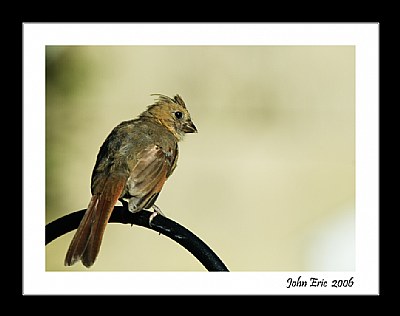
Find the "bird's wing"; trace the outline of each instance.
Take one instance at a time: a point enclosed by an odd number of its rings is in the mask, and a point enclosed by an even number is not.
[[[131,170],[127,183],[127,189],[129,200],[129,210],[133,212],[149,208],[153,205],[166,180],[171,173],[175,164],[177,153],[177,146],[173,149],[168,148],[167,150],[157,145],[152,145],[139,152],[137,162]]]

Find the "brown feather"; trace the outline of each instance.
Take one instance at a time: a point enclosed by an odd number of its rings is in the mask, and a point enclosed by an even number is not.
[[[158,146],[151,146],[141,152],[139,160],[132,170],[127,182],[128,192],[130,199],[130,210],[134,212],[142,209],[151,207],[155,200],[153,197],[160,192],[167,178],[167,175],[171,169],[174,159],[173,155],[166,153]]]
[[[91,223],[96,212],[98,199],[98,195],[93,195],[87,209],[73,238],[71,242],[68,250],[66,256],[64,264],[67,266],[71,266],[81,259],[81,257],[87,245],[88,238],[90,234],[91,230]]]
[[[65,260],[65,265],[72,265],[79,260],[87,267],[92,266],[99,252],[105,229],[114,207],[125,186],[126,178],[122,176],[111,175],[104,182],[104,187],[101,193],[95,194],[92,197],[87,210],[69,247]]]

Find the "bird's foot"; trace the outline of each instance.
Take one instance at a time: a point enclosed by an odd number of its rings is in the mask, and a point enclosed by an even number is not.
[[[165,217],[165,216],[159,207],[155,205],[152,206],[154,210],[150,216],[149,220],[149,224],[150,228],[152,226],[151,223],[153,220],[158,214]]]

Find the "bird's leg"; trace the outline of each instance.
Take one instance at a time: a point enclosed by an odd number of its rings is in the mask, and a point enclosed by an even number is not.
[[[154,211],[153,213],[156,213],[161,215],[165,217],[166,217],[164,213],[163,213],[159,207],[154,204],[152,207],[153,207]]]
[[[165,218],[165,216],[159,207],[155,205],[152,206],[154,210],[150,216],[149,221],[149,226],[151,226],[151,223],[155,216],[159,215],[157,214],[164,216]]]

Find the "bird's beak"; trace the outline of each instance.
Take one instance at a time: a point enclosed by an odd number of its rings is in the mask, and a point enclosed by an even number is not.
[[[182,130],[186,133],[197,133],[197,129],[195,125],[194,125],[192,121],[187,121],[189,122],[186,122],[183,126]]]

